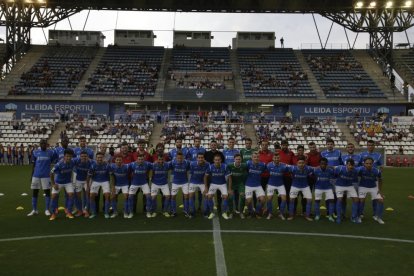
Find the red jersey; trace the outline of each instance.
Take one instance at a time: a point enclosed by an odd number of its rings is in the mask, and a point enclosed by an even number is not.
[[[132,153],[127,153],[126,155],[120,154],[120,155],[122,158],[122,164],[128,164],[134,162],[134,158]],[[113,159],[112,157],[112,162],[115,163],[115,160],[117,155],[114,155]]]
[[[321,156],[320,152],[316,151],[317,152],[310,152],[306,154],[307,158],[307,164],[312,167],[318,167],[320,164]]]
[[[136,161],[139,154],[143,154],[144,156],[144,161],[151,162],[152,162],[152,158],[150,154],[146,151],[141,152],[137,151],[135,152],[132,153],[132,154],[134,161]]]
[[[298,160],[299,156],[298,155],[294,155],[292,159],[294,165],[297,165]],[[309,164],[308,163],[307,157],[308,156],[304,155],[305,159],[305,165]]]
[[[294,156],[294,153],[292,151],[288,150],[289,151],[284,151],[280,149],[279,151],[280,161],[281,162],[289,165],[293,165],[294,164],[293,160]]]
[[[262,162],[267,165],[268,163],[272,162],[274,154],[269,150],[267,151],[259,151],[259,161]],[[269,172],[266,171],[260,176],[264,177],[268,177],[270,176]]]
[[[159,155],[156,151],[152,156],[151,158],[151,162],[156,162],[158,158],[158,154]],[[169,155],[166,153],[161,154],[163,155],[164,162],[166,162],[170,161]]]

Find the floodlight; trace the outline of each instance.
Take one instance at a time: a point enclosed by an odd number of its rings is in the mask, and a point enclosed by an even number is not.
[[[374,1],[370,3],[369,7],[371,8],[375,8],[376,6],[376,2]]]
[[[363,7],[363,3],[364,2],[360,1],[356,3],[356,8],[362,8]]]
[[[405,3],[405,7],[411,7],[412,5],[412,1],[406,1]]]
[[[391,8],[393,6],[393,2],[392,1],[388,1],[386,4],[386,8]]]

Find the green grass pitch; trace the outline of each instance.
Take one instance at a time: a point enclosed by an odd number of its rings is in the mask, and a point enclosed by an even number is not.
[[[45,275],[50,272],[59,275],[73,275],[77,273],[94,275],[216,275],[216,269],[212,222],[199,216],[191,220],[186,219],[181,215],[171,220],[160,216],[147,220],[141,212],[131,220],[120,218],[106,220],[101,216],[93,220],[81,218],[70,220],[64,218],[62,213],[56,221],[50,222],[42,213],[35,217],[26,217],[31,205],[30,178],[30,167],[0,166],[0,173],[0,204],[0,275]],[[228,221],[220,219],[221,235],[228,275],[329,275],[374,275],[412,275],[414,267],[414,201],[407,198],[414,193],[414,169],[385,168],[384,175],[385,208],[392,207],[394,211],[385,211],[385,225],[380,225],[372,220],[370,203],[366,207],[366,217],[360,226],[347,221],[339,225],[324,220],[317,222],[308,222],[299,217],[292,221],[253,219],[242,220],[237,217]],[[348,238],[340,235],[387,238],[413,241],[409,242]],[[317,234],[334,234],[339,236],[311,236]],[[39,210],[43,210],[44,202],[40,197]],[[19,206],[25,207],[21,212],[15,209]],[[25,192],[29,196],[20,196]],[[309,234],[302,235],[296,232]]]

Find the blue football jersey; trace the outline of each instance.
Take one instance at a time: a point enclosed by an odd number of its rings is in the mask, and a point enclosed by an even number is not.
[[[79,158],[81,153],[81,152],[85,151],[88,155],[88,156],[92,161],[94,158],[94,152],[91,148],[87,147],[84,148],[78,147],[74,149],[75,156]]]
[[[358,166],[359,163],[360,165],[361,156],[358,154],[346,154],[341,156],[343,165],[346,165],[346,161],[350,159],[354,160],[356,166]]]
[[[342,165],[341,151],[337,149],[335,149],[331,151],[325,150],[321,152],[321,156],[327,159],[328,161],[328,166],[337,166]]]
[[[91,167],[93,161],[92,160],[88,160],[85,162],[81,162],[80,158],[76,158],[74,159],[75,165],[74,171],[76,174],[76,180],[79,181],[86,181],[88,173]]]
[[[129,165],[127,164],[121,164],[121,166],[117,166],[119,165],[113,163],[113,164],[110,165],[111,171],[111,173],[115,179],[115,186],[125,186],[129,185]]]
[[[200,164],[196,161],[190,163],[190,183],[197,184],[204,184],[204,177],[208,169],[210,164],[208,162],[204,162],[204,164]]]
[[[280,186],[284,185],[284,179],[283,181],[284,175],[284,173],[288,172],[289,170],[288,166],[286,164],[282,163],[280,163],[277,165],[273,162],[271,162],[267,164],[267,169],[269,172],[270,176],[268,181],[268,185],[275,186]]]
[[[365,158],[370,157],[374,160],[373,165],[375,167],[379,167],[383,166],[383,163],[382,156],[380,153],[376,152],[369,153],[368,151],[366,152],[364,152],[360,153],[360,163],[361,167],[362,165],[365,160]]]
[[[152,164],[146,161],[142,162],[144,163],[138,164],[137,162],[133,162],[129,164],[130,172],[131,170],[132,176],[131,185],[140,186],[148,183],[149,173],[150,170],[152,170]]]
[[[247,173],[247,177],[245,185],[249,187],[257,187],[261,186],[261,174],[265,172],[266,170],[266,166],[263,162],[259,162],[255,165],[252,160],[249,160],[246,164],[248,175]]]
[[[335,170],[336,186],[340,186],[345,187],[353,186],[353,183],[357,182],[358,176],[358,170],[355,168],[349,171],[346,166],[341,165],[341,166],[336,167]]]
[[[72,173],[75,166],[75,162],[71,160],[71,161],[67,163],[63,161],[59,161],[54,167],[51,172],[55,174],[55,183],[58,184],[67,184],[72,183]]]
[[[222,163],[220,166],[221,167],[216,167],[215,164],[210,164],[206,172],[206,174],[210,176],[211,178],[211,182],[212,184],[221,185],[227,184],[227,176],[231,175],[231,173],[226,165]]]
[[[374,167],[370,170],[368,170],[364,167],[360,167],[358,173],[358,174],[360,178],[359,187],[372,188],[378,187],[377,186],[377,181],[382,178],[382,176],[381,172],[378,168],[374,168]]]
[[[57,156],[54,150],[50,149],[46,149],[45,151],[38,149],[33,152],[33,154],[32,158],[34,163],[34,168],[33,177],[40,178],[47,178],[50,176],[51,164],[55,162],[56,159],[57,161]]]
[[[89,170],[88,175],[90,175],[92,179],[92,181],[101,183],[104,182],[109,182],[110,172],[111,172],[110,165],[104,162],[104,163],[99,164],[95,161],[93,161]]]
[[[335,174],[333,168],[329,168],[329,167],[325,169],[324,170],[319,167],[320,168],[315,168],[313,174],[315,175],[316,179],[315,188],[318,189],[324,190],[328,189],[332,189],[332,185],[331,180],[334,179]]]
[[[301,188],[305,188],[309,186],[308,179],[308,177],[312,174],[314,170],[312,167],[308,166],[304,166],[303,170],[299,170],[298,166],[289,166],[289,170],[292,175],[292,187]]]
[[[178,164],[177,160],[174,160],[170,162],[170,168],[172,171],[172,183],[177,184],[184,184],[188,183],[188,177],[189,163],[187,160],[183,160],[183,162],[179,163]]]
[[[170,169],[170,165],[168,162],[164,162],[162,165],[156,162],[154,164],[153,162],[152,169],[153,172],[152,177],[152,183],[158,185],[163,185],[168,184],[168,173]]]
[[[225,158],[225,164],[229,165],[234,163],[234,155],[240,153],[239,150],[235,149],[226,149],[222,151]]]
[[[199,146],[201,147],[196,148],[198,147],[192,147],[190,148],[188,153],[188,157],[190,161],[197,161],[197,157],[198,153],[199,153],[205,154],[206,150],[203,147]]]
[[[188,159],[189,155],[189,149],[186,147],[184,147],[180,149],[180,150],[176,148],[171,149],[169,152],[169,156],[170,160],[174,160],[176,158],[178,150],[182,152],[185,159]]]

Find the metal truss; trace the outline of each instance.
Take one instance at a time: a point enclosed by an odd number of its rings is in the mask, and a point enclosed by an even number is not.
[[[2,2],[0,5],[0,26],[6,26],[6,53],[0,65],[6,65],[5,73],[9,73],[11,69],[24,55],[28,50],[30,46],[30,32],[32,27],[40,27],[44,28],[50,26],[79,12],[82,9],[75,8],[65,9],[57,7],[49,8],[38,4],[19,1],[8,2]]]
[[[341,13],[321,13],[321,15],[346,28],[354,32],[360,33],[365,32],[370,34],[370,50],[374,57],[379,59],[384,65],[389,64],[392,69],[394,64],[392,59],[393,43],[393,32],[402,32],[408,29],[414,25],[413,19],[414,15],[413,9],[408,10],[406,9],[390,8],[388,9],[356,9],[352,11]]]

